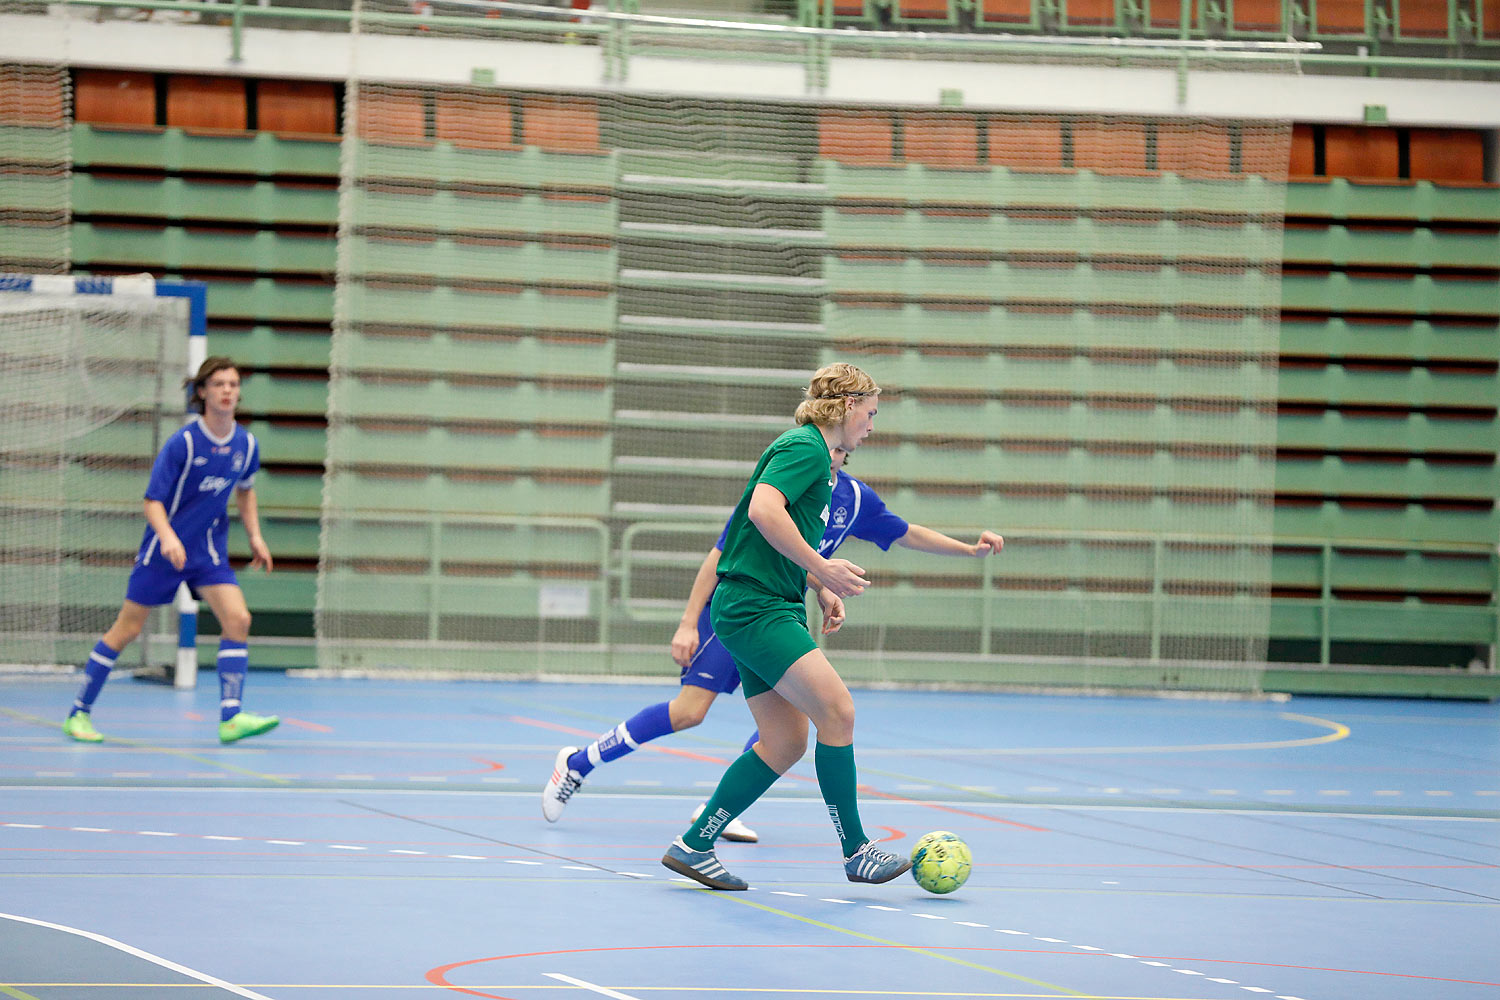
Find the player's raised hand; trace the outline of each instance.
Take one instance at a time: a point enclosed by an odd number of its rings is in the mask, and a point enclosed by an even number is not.
[[[864,588],[869,586],[869,581],[864,578],[865,570],[853,563],[842,558],[827,559],[815,575],[824,586],[839,597],[855,596],[863,592]]]
[[[696,625],[680,624],[671,641],[670,649],[672,658],[679,667],[685,667],[689,666],[699,646],[700,639]]]
[[[980,557],[999,552],[1003,549],[1004,541],[1002,536],[992,531],[984,530],[974,548],[974,555]]]

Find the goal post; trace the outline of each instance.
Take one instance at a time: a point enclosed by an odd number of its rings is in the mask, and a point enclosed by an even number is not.
[[[165,434],[181,419],[186,405],[180,382],[206,357],[206,286],[199,282],[164,282],[147,275],[121,276],[0,274],[0,525],[0,662],[28,664],[76,663],[113,617],[123,591],[122,560],[127,567],[140,533],[140,491]],[[174,683],[191,688],[196,681],[196,604],[184,588],[178,596],[179,621]],[[150,629],[142,637],[142,661],[149,660]]]

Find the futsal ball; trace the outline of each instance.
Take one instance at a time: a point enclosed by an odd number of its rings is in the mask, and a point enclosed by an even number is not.
[[[937,894],[947,894],[955,891],[965,883],[971,871],[971,854],[968,845],[953,833],[946,831],[933,831],[922,836],[915,844],[911,856],[911,873],[915,881],[926,891]]]

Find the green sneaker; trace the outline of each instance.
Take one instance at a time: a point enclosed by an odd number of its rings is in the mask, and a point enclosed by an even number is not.
[[[63,732],[75,741],[95,743],[102,742],[104,738],[93,726],[89,713],[80,711],[68,717],[63,724]]]
[[[276,728],[280,721],[278,716],[259,716],[243,711],[219,724],[219,736],[221,743],[231,743],[241,739],[262,734]]]

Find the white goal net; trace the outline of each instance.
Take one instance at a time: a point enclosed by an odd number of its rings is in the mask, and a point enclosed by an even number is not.
[[[0,664],[50,664],[76,661],[114,618],[144,525],[141,499],[154,455],[182,414],[181,374],[186,367],[188,305],[185,299],[155,296],[151,280],[100,282],[94,290],[113,294],[78,294],[70,277],[0,276]]]

